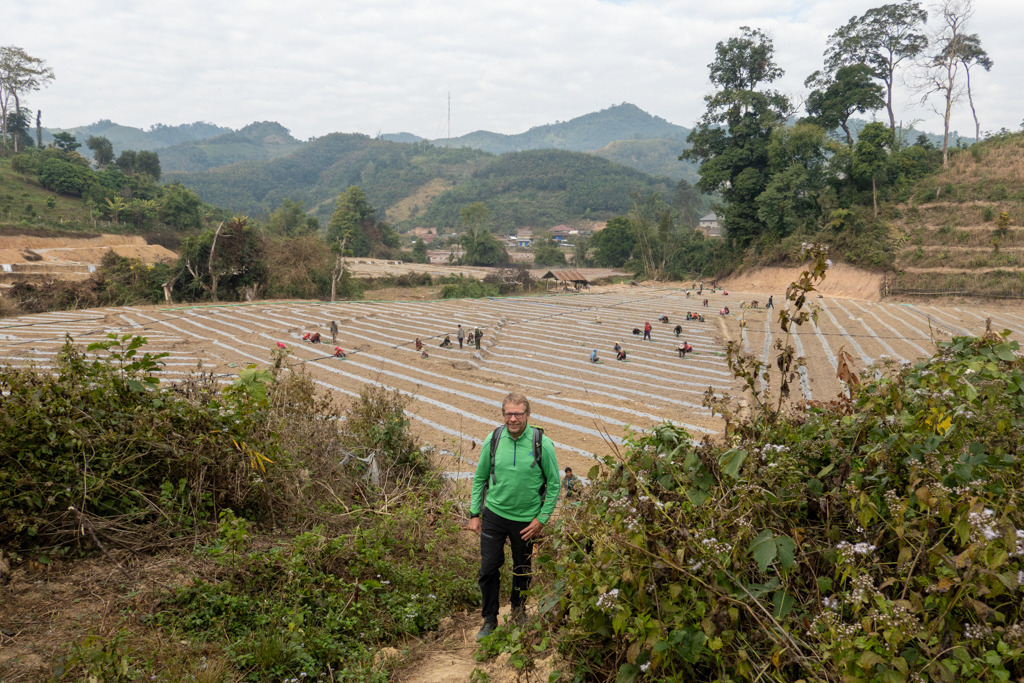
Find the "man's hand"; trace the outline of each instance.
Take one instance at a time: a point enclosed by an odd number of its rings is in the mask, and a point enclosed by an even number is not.
[[[470,519],[466,527],[466,529],[480,535],[482,525],[480,517],[475,517]]]
[[[523,540],[528,541],[533,539],[541,535],[544,526],[535,518],[528,526],[523,529],[521,536]]]

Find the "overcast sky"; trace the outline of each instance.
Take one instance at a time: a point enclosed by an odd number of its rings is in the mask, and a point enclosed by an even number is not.
[[[791,96],[802,97],[804,78],[820,66],[827,36],[853,16],[883,2],[860,0],[633,0],[487,0],[332,2],[303,0],[251,2],[88,0],[10,0],[4,6],[0,45],[16,45],[47,61],[58,77],[50,87],[28,98],[28,107],[42,110],[45,127],[72,127],[104,119],[144,128],[156,123],[177,124],[201,120],[237,128],[256,120],[277,120],[301,139],[333,132],[409,132],[432,138],[445,135],[447,92],[451,92],[451,135],[456,136],[481,129],[511,134],[627,101],[679,125],[692,126],[703,111],[702,96],[709,91],[707,64],[712,60],[715,43],[737,33],[739,26],[759,27],[774,36],[778,62],[787,74],[777,85]],[[1024,114],[1023,0],[977,0],[973,27],[994,63],[991,73],[971,74],[982,130],[1019,129]],[[911,107],[911,94],[900,90],[897,117],[934,132],[941,132],[941,118],[926,108]],[[974,123],[966,105],[954,114],[953,128],[972,135]]]

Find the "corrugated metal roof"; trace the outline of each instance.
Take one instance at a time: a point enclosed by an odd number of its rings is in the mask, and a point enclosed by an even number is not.
[[[557,271],[549,271],[540,278],[543,279],[550,279],[552,278],[558,281],[568,281],[575,282],[579,281],[588,282],[587,278],[577,270],[559,270]]]

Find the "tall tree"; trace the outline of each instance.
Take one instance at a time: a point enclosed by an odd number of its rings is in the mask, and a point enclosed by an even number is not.
[[[328,242],[333,244],[346,240],[346,256],[367,257],[371,251],[371,245],[366,230],[375,225],[376,219],[374,209],[370,204],[366,195],[359,187],[353,185],[340,195],[335,204],[335,209],[327,229]]]
[[[59,132],[54,135],[54,146],[59,149],[70,152],[76,150],[82,146],[71,133],[65,131],[63,132]]]
[[[791,108],[788,98],[779,92],[761,87],[783,76],[784,71],[774,62],[774,42],[760,30],[742,26],[739,35],[716,45],[716,58],[709,66],[711,83],[718,89],[704,97],[708,109],[686,139],[692,146],[681,154],[679,158],[700,161],[698,188],[705,193],[720,192],[725,200],[724,225],[726,233],[738,247],[744,247],[762,234],[764,227],[758,218],[756,199],[767,186],[767,144],[774,128],[784,124]]]
[[[609,220],[603,229],[594,234],[592,241],[595,251],[595,261],[599,266],[617,268],[621,267],[630,259],[637,240],[636,234],[630,222],[626,217],[619,216]]]
[[[921,26],[927,21],[928,13],[915,0],[907,0],[903,3],[886,5],[868,10],[863,16],[853,18],[830,36],[825,54],[827,72],[834,75],[841,67],[862,64],[870,67],[873,77],[885,83],[886,93],[885,105],[889,116],[891,130],[895,132],[896,124],[893,108],[893,88],[897,71],[903,61],[915,59],[928,46],[928,39],[921,31]]]
[[[53,70],[46,66],[45,61],[27,54],[22,48],[11,46],[2,46],[0,50],[0,117],[3,123],[2,135],[6,147],[7,125],[7,116],[10,110],[10,105],[13,100],[14,112],[20,112],[21,99],[25,94],[36,91],[48,85],[55,78]],[[16,139],[14,152],[19,151]]]
[[[464,230],[464,236],[469,235],[471,241],[475,241],[480,231],[487,230],[490,216],[490,212],[486,205],[482,202],[474,202],[460,210],[460,217]]]
[[[672,207],[677,212],[680,225],[687,228],[697,227],[703,212],[703,198],[699,188],[692,185],[685,179],[681,179],[677,185],[673,196]]]
[[[932,48],[919,64],[919,71],[914,87],[921,95],[921,104],[928,103],[932,110],[943,118],[944,130],[942,153],[943,157],[942,168],[948,168],[948,146],[951,114],[955,106],[961,102],[966,93],[966,85],[960,77],[960,71],[963,66],[961,59],[968,28],[974,12],[973,0],[942,0],[937,8],[939,23],[931,40]],[[933,96],[938,96],[937,104]]]
[[[861,131],[858,137],[858,141],[854,149],[852,163],[852,172],[855,178],[865,181],[870,180],[872,191],[874,210],[874,219],[878,216],[877,186],[880,175],[886,169],[895,138],[891,130],[887,130],[882,123],[874,122],[865,126]]]
[[[97,165],[101,170],[113,161],[114,157],[114,150],[111,142],[107,137],[91,135],[86,141],[86,147],[92,151]]]
[[[991,70],[993,62],[981,45],[980,37],[976,34],[969,34],[962,37],[958,45],[959,52],[958,58],[965,71],[968,98],[976,126],[976,142],[980,142],[980,124],[973,99],[970,73],[970,69],[975,66],[979,66],[987,72]]]
[[[809,95],[805,105],[810,121],[829,131],[833,130],[838,126],[845,132],[848,146],[853,147],[853,138],[847,122],[853,114],[877,110],[885,106],[882,86],[874,82],[871,69],[862,63],[839,68],[833,75],[819,70],[806,79],[805,86],[816,88]]]
[[[159,181],[162,172],[158,155],[156,152],[144,150],[137,153],[135,166],[138,173],[149,175],[155,181]]]

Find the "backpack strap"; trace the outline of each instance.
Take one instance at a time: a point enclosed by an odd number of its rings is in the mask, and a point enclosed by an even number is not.
[[[490,459],[490,484],[496,484],[495,471],[495,459],[497,447],[500,439],[505,429],[504,425],[498,427],[492,432],[490,440],[490,451],[489,455]]]
[[[543,445],[542,441],[544,434],[543,429],[535,427],[533,429],[533,444],[534,460],[530,467],[540,467],[542,475],[543,481],[540,491],[540,496],[542,499],[545,497],[547,485],[547,478],[542,465]]]

